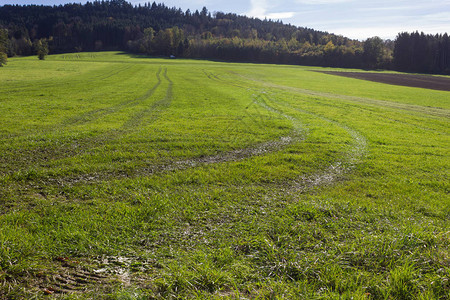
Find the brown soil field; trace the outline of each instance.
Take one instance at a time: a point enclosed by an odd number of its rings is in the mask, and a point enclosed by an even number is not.
[[[380,73],[349,72],[325,71],[321,73],[323,73],[359,79],[384,83],[388,84],[423,88],[446,91],[450,91],[450,78],[446,77],[433,76],[429,75],[416,75],[402,74]]]

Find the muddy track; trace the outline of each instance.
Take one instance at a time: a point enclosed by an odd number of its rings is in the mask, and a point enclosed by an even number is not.
[[[232,162],[279,151],[292,144],[297,143],[303,140],[307,133],[307,129],[303,127],[300,120],[278,109],[267,102],[277,102],[264,91],[259,90],[254,90],[253,103],[284,118],[288,119],[293,125],[293,130],[289,136],[283,136],[278,139],[258,144],[247,148],[234,150],[229,152],[183,160],[175,161],[166,164],[148,165],[136,170],[124,172],[119,171],[104,172],[88,174],[88,173],[76,177],[72,176],[60,178],[52,178],[48,179],[48,183],[57,186],[102,181],[115,178],[139,176],[145,176],[163,172],[182,170],[190,168],[219,163]],[[330,122],[345,129],[353,138],[356,146],[349,151],[348,157],[329,166],[326,170],[294,182],[295,189],[303,189],[307,186],[315,186],[329,183],[336,180],[337,176],[342,174],[351,169],[351,165],[355,163],[365,147],[365,139],[356,132],[334,121],[315,115],[325,122]],[[164,76],[169,83],[165,98],[154,103],[145,113],[153,111],[157,114],[151,116],[150,120],[154,120],[160,111],[159,108],[165,108],[169,105],[172,98],[172,83],[167,74],[165,69]],[[138,115],[138,120],[124,127],[121,131],[126,132],[131,128],[138,126],[141,118]],[[232,84],[235,86],[248,90],[248,87]],[[104,136],[107,140],[113,138],[112,136]],[[314,114],[304,111],[300,111],[303,113]],[[213,80],[218,80],[215,76]],[[287,104],[281,103],[286,106]],[[290,107],[292,109],[298,109]]]
[[[159,172],[187,169],[212,164],[237,161],[281,150],[285,147],[303,139],[307,130],[303,126],[300,120],[274,107],[271,103],[297,111],[303,114],[307,114],[320,120],[337,126],[345,130],[354,140],[351,149],[347,152],[347,156],[335,162],[323,170],[287,183],[281,187],[282,194],[294,194],[307,192],[314,188],[329,185],[340,179],[356,165],[366,152],[367,143],[365,138],[356,131],[338,122],[293,106],[263,91],[255,92],[253,99],[255,104],[279,115],[291,121],[294,127],[293,136],[282,137],[278,140],[266,142],[253,147],[216,155],[178,161],[170,165],[160,166],[140,170],[141,174],[135,175],[147,175]],[[78,293],[84,289],[88,289],[93,280],[104,282],[115,278],[121,282],[122,286],[128,286],[134,283],[139,285],[139,278],[133,274],[143,270],[134,270],[132,265],[137,265],[144,270],[161,267],[157,263],[149,261],[142,262],[138,257],[103,257],[91,260],[90,264],[99,266],[89,272],[78,269],[61,272],[48,281],[47,285],[40,285],[41,290],[48,291],[47,286],[52,286],[51,291],[58,294],[67,294]],[[106,178],[97,178],[101,181]],[[275,198],[277,192],[273,191]]]
[[[215,155],[199,157],[190,159],[175,161],[167,164],[155,165],[150,165],[131,171],[123,172],[119,171],[115,172],[85,174],[76,177],[54,178],[48,179],[48,183],[58,186],[62,186],[83,183],[90,183],[120,178],[127,178],[139,176],[149,176],[166,172],[177,171],[214,164],[230,162],[235,162],[254,157],[265,155],[279,151],[295,142],[300,140],[300,137],[295,137],[288,136],[284,137],[281,137],[277,140],[261,143],[249,148],[239,149]]]
[[[293,106],[283,101],[276,100],[272,99],[272,101],[279,104],[304,114],[307,114],[322,121],[332,124],[343,129],[352,137],[353,143],[346,156],[341,159],[336,161],[322,171],[316,173],[296,180],[291,185],[291,189],[294,191],[304,191],[314,187],[326,185],[335,182],[345,174],[350,172],[355,166],[360,161],[367,151],[367,141],[365,137],[355,130],[345,125],[317,114],[312,113]]]
[[[214,155],[204,156],[183,160],[174,161],[166,164],[154,164],[145,166],[135,170],[123,172],[118,171],[99,173],[85,174],[75,177],[73,176],[61,178],[54,178],[48,179],[48,183],[58,186],[70,185],[82,183],[90,183],[120,178],[126,178],[140,176],[149,176],[162,173],[182,170],[214,164],[230,162],[235,162],[254,157],[265,155],[279,151],[294,143],[297,143],[303,140],[303,136],[297,135],[293,131],[292,135],[287,136],[283,136],[277,139],[257,144],[251,147],[235,150]]]
[[[53,269],[44,276],[40,276],[40,281],[36,284],[40,291],[47,295],[76,294],[85,292],[87,290],[91,289],[96,285],[101,284],[105,284],[112,279],[110,276],[106,276],[102,274],[99,274],[81,266],[80,262],[66,258],[58,257],[55,262]]]
[[[127,257],[119,256],[101,256],[91,258],[87,261],[81,257],[83,261],[79,261],[68,258],[58,257],[52,269],[47,274],[38,276],[32,285],[39,290],[41,294],[58,298],[67,295],[79,295],[86,292],[101,291],[103,286],[110,286],[119,284],[123,287],[127,287],[133,284],[142,284],[142,273],[150,270],[163,268],[160,264],[155,261],[134,256]]]
[[[76,177],[72,176],[61,178],[54,178],[48,179],[48,183],[58,186],[103,181],[111,179],[124,177],[147,176],[160,173],[182,170],[213,164],[239,161],[257,156],[265,155],[279,151],[292,144],[300,142],[305,138],[305,131],[299,121],[265,104],[260,95],[254,94],[254,103],[265,109],[273,112],[291,121],[293,125],[293,131],[287,136],[278,137],[278,139],[256,144],[250,147],[216,154],[216,155],[203,156],[189,159],[170,162],[166,164],[160,164],[148,165],[135,170],[124,172],[118,171],[94,173],[89,174],[87,173]],[[170,104],[170,100],[172,97],[172,90],[169,85],[165,98],[157,102],[153,106],[166,106]],[[171,83],[170,79],[167,77],[165,78]]]
[[[330,99],[336,99],[354,102],[362,103],[368,105],[374,106],[379,108],[394,109],[398,109],[414,113],[418,113],[430,116],[433,116],[450,118],[450,110],[444,109],[445,108],[428,107],[411,104],[407,104],[382,100],[360,97],[328,93],[299,88],[272,83],[239,74],[234,72],[229,72],[232,74],[243,78],[251,81],[261,83],[268,87],[294,92],[311,96],[315,96],[324,97]]]
[[[301,121],[269,105],[268,102],[273,102],[297,111],[317,118],[325,122],[330,123],[343,129],[352,137],[353,141],[352,148],[348,151],[347,156],[335,162],[323,170],[308,176],[300,178],[289,183],[290,191],[295,192],[308,190],[314,187],[331,184],[353,169],[356,164],[360,161],[367,150],[367,141],[365,137],[355,130],[334,120],[329,119],[319,115],[294,107],[293,107],[284,101],[278,100],[273,95],[269,95],[267,92],[261,91],[255,96],[255,99],[259,105],[288,119],[299,128],[301,128]],[[219,80],[222,82],[227,82],[222,80],[210,73],[204,72],[207,77],[213,80]],[[235,86],[248,89],[248,87],[232,83],[232,85]],[[304,134],[307,134],[308,128],[302,128]],[[273,84],[267,84],[268,87],[274,87]],[[262,81],[257,81],[261,83],[266,83]],[[281,90],[285,88],[281,85]],[[276,87],[280,89],[280,85]]]

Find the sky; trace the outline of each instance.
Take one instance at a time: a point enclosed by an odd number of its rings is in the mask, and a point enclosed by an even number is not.
[[[204,6],[212,13],[217,11],[235,13],[265,19],[280,20],[287,24],[310,28],[340,35],[355,39],[364,40],[370,37],[378,36],[384,39],[394,39],[399,32],[409,32],[418,31],[432,34],[450,32],[450,0],[305,0],[155,0],[158,3],[163,3],[168,6],[180,8],[184,11],[188,9],[192,11],[201,10]],[[87,0],[0,0],[0,5],[9,4],[32,4],[57,5],[70,2],[85,3]],[[126,0],[134,4],[153,2],[153,0]]]

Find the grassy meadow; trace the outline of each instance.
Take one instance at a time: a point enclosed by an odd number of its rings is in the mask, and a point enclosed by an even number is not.
[[[115,52],[52,55],[42,62],[35,57],[11,58],[0,74],[0,299],[46,298],[77,299],[209,299],[214,298],[249,299],[448,299],[450,295],[450,250],[449,139],[450,92],[389,85],[319,73],[320,68],[291,66],[225,63],[195,60],[147,58]]]

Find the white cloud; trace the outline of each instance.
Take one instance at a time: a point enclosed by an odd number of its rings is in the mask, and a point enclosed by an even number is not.
[[[270,19],[274,20],[283,19],[287,19],[291,18],[295,16],[295,12],[281,12],[279,13],[271,13],[267,14],[267,18]]]
[[[268,5],[266,0],[251,0],[251,8],[250,10],[246,15],[259,18],[264,18],[265,14],[266,14],[267,8]]]
[[[295,2],[300,4],[317,5],[335,4],[340,3],[352,2],[356,0],[296,0]]]
[[[245,15],[262,19],[266,18],[275,20],[292,18],[295,14],[295,12],[268,12],[275,6],[269,4],[267,0],[251,0],[251,7],[249,12],[245,13]]]
[[[420,27],[412,25],[394,25],[390,26],[386,26],[360,27],[344,27],[336,28],[330,31],[332,33],[339,34],[353,39],[364,40],[370,37],[378,36],[383,39],[389,39],[394,40],[397,34],[403,32],[413,32],[418,31],[427,34],[445,33],[442,27],[436,26],[420,26]]]
[[[376,27],[378,28],[372,27],[344,27],[342,28],[336,28],[331,32],[333,33],[342,35],[353,39],[364,40],[370,37],[377,36],[383,39],[394,39],[393,35],[403,30],[398,31],[400,30],[396,27]]]

